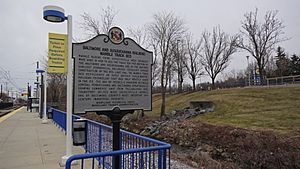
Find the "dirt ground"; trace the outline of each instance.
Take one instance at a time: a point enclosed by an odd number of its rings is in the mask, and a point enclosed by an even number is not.
[[[196,168],[203,169],[208,169],[239,168],[243,169],[247,168],[252,169],[300,169],[300,134],[298,133],[281,135],[268,131],[257,131],[249,130],[227,126],[220,126],[196,122],[188,119],[182,120],[174,120],[166,119],[158,121],[153,119],[143,118],[126,118],[122,124],[122,128],[138,134],[146,135],[146,136],[165,141],[172,144],[171,157]],[[108,124],[110,123],[110,121],[93,114],[91,114],[84,117]],[[152,132],[144,132],[150,129],[153,124],[159,124]]]

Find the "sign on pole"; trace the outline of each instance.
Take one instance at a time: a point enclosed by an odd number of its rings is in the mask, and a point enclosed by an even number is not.
[[[73,44],[73,54],[75,58],[74,87],[74,113],[83,113],[89,111],[109,111],[117,107],[121,110],[152,110],[151,83],[152,52],[145,50],[130,38],[124,38],[123,32],[120,28],[114,27],[109,31],[108,35],[101,34],[88,41],[80,43]]]
[[[23,92],[22,94],[21,92],[21,96],[28,96],[28,93],[27,92]]]
[[[49,33],[48,50],[48,73],[67,73],[67,69],[68,57],[67,35],[63,34]]]

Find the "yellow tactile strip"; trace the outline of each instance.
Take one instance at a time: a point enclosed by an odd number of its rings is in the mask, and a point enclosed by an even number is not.
[[[1,117],[0,118],[0,123],[4,121],[18,112],[24,108],[25,107],[22,107],[18,109],[13,111],[14,112],[11,112]]]

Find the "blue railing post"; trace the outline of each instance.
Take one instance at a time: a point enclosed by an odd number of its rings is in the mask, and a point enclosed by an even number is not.
[[[162,169],[162,151],[160,150],[158,150],[158,154],[159,152],[158,157],[158,169]]]
[[[143,152],[141,152],[140,155],[140,162],[138,163],[140,163],[139,167],[142,169],[144,168],[144,159]]]
[[[102,150],[102,126],[99,126],[99,136],[98,141],[99,139],[99,146],[98,144],[99,148],[98,146],[98,152],[101,152]],[[101,163],[101,161],[100,163],[101,158],[97,158],[98,162],[99,167]]]
[[[165,150],[160,150],[162,151],[163,165],[163,169],[166,169],[166,150],[164,149]]]
[[[87,124],[86,127],[86,139],[85,152],[88,153],[88,147],[90,140],[89,129],[90,125]]]

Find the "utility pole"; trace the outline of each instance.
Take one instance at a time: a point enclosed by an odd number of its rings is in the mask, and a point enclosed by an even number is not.
[[[39,78],[37,75],[36,79],[36,83],[35,81],[36,87],[35,99],[36,98],[40,98],[40,97],[39,93],[40,95],[39,88]],[[39,68],[39,62],[38,61],[36,62],[37,64],[36,70],[40,69]],[[38,76],[38,73],[37,74]]]
[[[8,82],[5,82],[5,89],[7,93],[8,91]]]
[[[42,96],[41,93],[42,95],[41,84],[38,84],[37,87],[38,94],[39,108],[39,116],[41,119],[41,113],[42,109],[41,104],[42,104],[41,100]],[[37,69],[35,70],[39,70],[39,61],[37,61]],[[37,82],[39,82],[39,73],[37,73]],[[42,81],[41,82],[42,84]]]
[[[2,85],[1,83],[1,88],[0,99],[2,98],[2,88],[3,90]]]
[[[41,72],[41,77],[40,92],[41,93],[40,96],[41,96],[39,100],[40,100],[40,118],[44,117],[43,116],[43,109],[44,95],[44,91],[43,93],[44,89],[44,76]]]
[[[31,103],[29,97],[30,90],[29,89],[29,83],[27,83],[27,111],[29,111]]]

